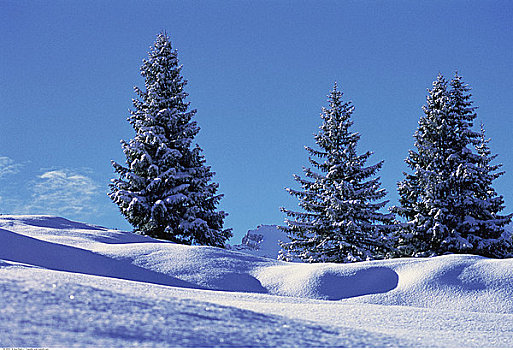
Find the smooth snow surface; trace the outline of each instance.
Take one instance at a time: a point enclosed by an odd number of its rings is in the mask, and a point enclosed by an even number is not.
[[[507,347],[513,345],[513,260],[497,260],[468,255],[450,255],[433,258],[403,259],[346,264],[318,264],[286,263],[237,251],[205,247],[190,247],[49,216],[0,216],[0,347],[58,347],[62,346],[129,347],[396,347]]]

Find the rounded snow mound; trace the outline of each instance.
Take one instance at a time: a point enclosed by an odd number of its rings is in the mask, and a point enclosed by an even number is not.
[[[345,264],[323,264],[289,263],[232,250],[200,246],[186,246],[129,233],[76,222],[61,218],[45,216],[0,216],[0,260],[5,260],[0,265],[0,269],[10,268],[11,262],[53,270],[108,277],[175,287],[236,292],[264,293],[292,297],[332,300],[347,303],[369,303],[385,305],[400,305],[442,309],[505,313],[513,313],[513,259],[498,260],[469,255],[451,255],[429,258],[408,258]]]
[[[363,296],[352,300],[387,305],[400,305],[422,307],[451,309],[482,312],[513,313],[513,259],[491,259],[478,256],[454,254],[428,258],[405,258],[380,262],[393,268],[399,277],[397,287],[387,293]]]
[[[71,221],[60,217],[44,216],[0,216],[0,259],[56,270],[172,286],[225,291],[263,293],[268,292],[251,273],[256,267],[278,263],[277,261],[219,248],[199,246],[187,246],[134,234]]]
[[[289,263],[289,264],[267,267],[257,270],[256,275],[264,287],[268,289],[270,293],[279,295],[330,300],[337,300],[371,294],[388,292],[398,286],[398,275],[393,269],[383,266],[374,266],[367,264],[307,264]]]
[[[223,291],[263,293],[267,292],[258,279],[253,276],[251,272],[257,266],[273,264],[272,260],[267,259],[214,247],[196,246],[188,246],[162,242],[154,244],[144,243],[127,246],[109,246],[99,247],[97,252],[111,256],[115,258],[123,257],[140,267],[166,275],[171,276],[195,285],[199,288]]]
[[[45,215],[0,215],[0,228],[3,228],[47,241],[77,246],[79,245],[83,247],[91,243],[121,244],[126,243],[159,242],[158,240],[129,232],[125,232],[90,224],[73,221],[61,217]]]
[[[63,229],[74,229],[97,230],[108,230],[105,228],[100,226],[77,222],[73,221],[60,217],[48,215],[2,215],[1,220],[5,222],[9,222],[13,225],[18,224],[31,226],[36,227],[44,228]]]

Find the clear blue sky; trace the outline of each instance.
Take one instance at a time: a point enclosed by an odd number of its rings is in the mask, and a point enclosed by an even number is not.
[[[201,128],[197,141],[204,150],[207,162],[217,174],[215,178],[225,196],[220,207],[229,213],[226,226],[234,228],[236,243],[247,230],[262,224],[281,224],[284,218],[278,207],[295,207],[295,200],[284,191],[284,187],[296,186],[291,176],[308,163],[303,145],[314,145],[313,135],[320,124],[319,113],[335,80],[356,108],[354,130],[361,133],[360,151],[372,150],[375,154],[371,161],[386,160],[380,175],[391,205],[397,202],[396,182],[402,179],[408,149],[413,148],[413,137],[428,88],[439,72],[449,77],[457,70],[472,87],[480,121],[485,123],[493,152],[498,153],[506,174],[496,182],[497,191],[505,196],[508,213],[513,211],[513,140],[510,133],[513,128],[513,1],[125,1],[42,1],[0,0],[0,127],[0,213],[54,214],[111,227],[131,229],[105,194],[109,180],[114,176],[109,160],[124,161],[118,140],[132,138],[133,132],[126,120],[134,93],[133,86],[144,86],[138,70],[158,32],[166,29],[179,53],[191,105],[198,110],[196,118]]]

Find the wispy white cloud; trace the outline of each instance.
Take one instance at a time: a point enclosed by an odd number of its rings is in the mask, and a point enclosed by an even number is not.
[[[13,175],[19,173],[23,165],[19,163],[17,163],[8,157],[4,156],[0,156],[0,178],[1,178],[8,175]]]
[[[69,169],[58,169],[45,172],[37,177],[29,186],[29,190],[31,194],[30,202],[23,205],[18,211],[28,214],[47,214],[65,216],[69,215],[74,216],[88,216],[97,213],[99,209],[97,203],[98,196],[102,194],[100,187],[92,178],[88,176]]]

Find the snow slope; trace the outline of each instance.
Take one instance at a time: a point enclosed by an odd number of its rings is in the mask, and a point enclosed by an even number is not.
[[[206,247],[190,247],[50,216],[0,216],[0,347],[57,347],[61,346],[140,347],[222,346],[227,347],[365,347],[372,346],[503,347],[513,345],[513,260],[497,260],[468,255],[449,255],[435,258],[401,259],[350,264],[316,264],[286,263],[237,251]]]

